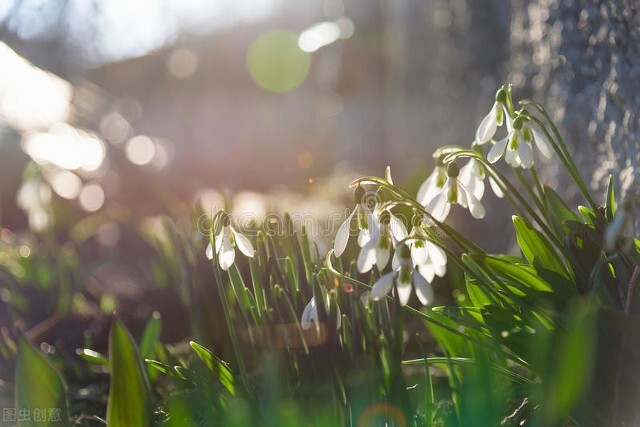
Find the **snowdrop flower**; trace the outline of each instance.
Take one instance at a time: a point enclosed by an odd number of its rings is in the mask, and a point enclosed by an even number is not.
[[[397,294],[399,301],[402,306],[406,305],[411,295],[412,288],[415,288],[416,294],[422,304],[426,305],[432,302],[434,298],[434,293],[430,283],[423,277],[419,271],[413,268],[410,250],[407,245],[402,244],[399,249],[399,261],[397,266],[390,272],[380,277],[374,284],[371,290],[371,296],[374,301],[380,300],[388,294],[395,285]]]
[[[353,218],[356,213],[358,214],[358,223],[360,230],[358,237],[358,242],[361,247],[369,240],[372,233],[371,224],[373,216],[366,202],[366,194],[364,189],[360,185],[355,189],[354,198],[356,202],[356,207],[338,229],[334,243],[334,255],[337,257],[341,256],[347,245],[350,233],[350,225]]]
[[[424,206],[434,197],[438,194],[444,185],[447,179],[446,170],[446,166],[443,162],[441,157],[436,160],[436,166],[433,171],[425,181],[421,185],[418,191],[416,198],[417,201]]]
[[[509,117],[509,114],[506,108],[505,101],[506,103],[507,91],[502,87],[496,94],[496,99],[490,111],[481,122],[477,129],[475,142],[480,145],[487,143],[494,137],[498,127],[503,125],[504,117]]]
[[[468,208],[473,217],[477,219],[485,217],[485,209],[475,195],[458,179],[460,170],[456,163],[452,161],[447,168],[447,179],[441,191],[429,202],[425,208],[428,213],[436,220],[440,222],[444,221],[448,215],[450,211],[451,204],[457,203],[466,208]],[[428,215],[425,222],[429,225],[433,222]]]
[[[479,200],[482,198],[485,188],[484,181],[486,174],[487,176],[484,166],[477,159],[471,158],[467,164],[460,169],[459,181]],[[500,198],[504,197],[504,193],[492,176],[489,176],[489,183],[495,195]]]
[[[619,241],[626,236],[634,236],[634,223],[629,202],[624,204],[623,204],[607,227],[604,234],[604,248],[608,251],[612,251],[615,247],[618,241]]]
[[[301,326],[304,331],[310,329],[313,324],[319,325],[318,312],[315,297],[312,297],[309,303],[308,303],[303,311],[301,318]],[[321,286],[325,307],[325,309],[328,313],[330,309],[331,299],[327,289]],[[340,329],[342,315],[339,307],[336,303],[336,329]]]
[[[550,143],[544,134],[530,127],[520,115],[513,120],[507,119],[508,135],[500,141],[496,142],[489,152],[487,158],[491,163],[495,163],[503,156],[508,164],[513,167],[531,168],[534,163],[532,145],[532,140],[544,156],[550,158],[553,152]]]
[[[432,282],[435,276],[442,277],[444,276],[446,272],[447,258],[444,250],[429,240],[416,239],[410,245],[412,263],[416,266],[420,273],[428,282]]]
[[[357,264],[358,270],[362,273],[369,271],[376,265],[381,270],[387,266],[389,260],[392,246],[397,242],[406,238],[408,233],[406,228],[402,221],[394,215],[388,210],[384,210],[379,213],[377,220],[373,215],[370,224],[370,230],[371,234],[369,239],[362,247],[358,257]]]
[[[221,212],[222,230],[215,236],[214,240],[215,252],[218,256],[218,262],[221,268],[226,271],[233,265],[235,258],[234,244],[245,255],[249,257],[254,257],[255,251],[249,239],[235,230],[230,224],[230,216],[225,212]],[[206,255],[208,259],[213,259],[214,253],[213,248],[210,242],[206,249]]]

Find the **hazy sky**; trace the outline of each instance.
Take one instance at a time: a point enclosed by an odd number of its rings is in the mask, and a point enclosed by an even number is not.
[[[272,11],[281,0],[73,0],[1,0],[0,5],[0,21],[11,32],[27,40],[62,36],[81,50],[89,65],[143,55],[173,41],[183,32],[206,33],[242,22],[260,19]]]

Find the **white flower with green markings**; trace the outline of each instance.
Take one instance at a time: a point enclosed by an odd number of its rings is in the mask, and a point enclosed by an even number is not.
[[[429,281],[426,280],[418,270],[414,268],[411,256],[411,251],[407,245],[403,243],[399,246],[398,251],[397,264],[392,271],[381,276],[374,284],[371,290],[371,296],[374,301],[384,298],[395,287],[400,305],[403,306],[407,304],[414,288],[418,298],[423,305],[428,305],[433,301],[434,297],[433,289]]]
[[[209,260],[213,259],[214,255],[214,246],[218,261],[221,268],[226,271],[233,265],[235,258],[235,251],[234,246],[236,246],[242,253],[248,257],[252,257],[256,254],[253,246],[248,238],[236,231],[230,223],[230,216],[225,212],[221,212],[221,217],[222,227],[220,231],[214,238],[214,245],[210,242],[206,249],[206,255]]]
[[[432,216],[426,215],[426,225],[431,225],[433,222],[431,217],[437,221],[442,222],[447,218],[452,204],[458,204],[468,209],[474,218],[478,219],[483,218],[485,214],[485,210],[479,199],[461,182],[459,178],[460,170],[456,163],[452,162],[447,167],[447,179],[439,194],[432,198],[424,209]]]
[[[398,242],[404,240],[407,236],[408,232],[402,221],[388,210],[383,210],[378,214],[378,218],[373,217],[369,224],[372,226],[370,239],[363,245],[360,251],[357,262],[358,271],[362,273],[369,271],[376,265],[380,271],[388,264],[392,247]]]
[[[502,126],[505,120],[505,117],[509,117],[509,113],[506,107],[506,101],[507,93],[505,89],[501,88],[496,95],[495,101],[490,111],[483,119],[477,129],[475,142],[480,145],[487,143],[494,137],[498,127]]]

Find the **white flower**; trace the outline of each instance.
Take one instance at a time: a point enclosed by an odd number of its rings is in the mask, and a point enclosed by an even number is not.
[[[485,173],[482,166],[475,158],[471,158],[466,165],[463,166],[460,170],[459,180],[479,201],[482,197],[485,189],[484,180]]]
[[[369,222],[370,227],[369,230],[370,236],[368,240],[362,247],[359,254],[357,262],[358,270],[362,273],[369,271],[375,264],[381,270],[385,268],[389,261],[391,248],[395,243],[404,239],[407,237],[407,229],[400,219],[387,210],[379,212],[378,219],[373,214]]]
[[[413,263],[417,268],[422,276],[429,282],[433,281],[435,276],[442,277],[446,274],[447,257],[443,249],[430,241],[426,240],[414,240],[411,245],[411,256]]]
[[[433,301],[434,295],[430,282],[423,277],[419,271],[413,268],[412,262],[409,249],[405,244],[399,249],[400,253],[398,265],[390,272],[380,277],[374,284],[371,290],[371,296],[374,301],[379,300],[387,295],[395,285],[399,301],[402,306],[406,305],[409,300],[412,289],[414,287],[418,298],[423,305],[427,305]]]
[[[229,215],[223,212],[222,215],[222,229],[214,238],[215,253],[218,255],[218,262],[221,268],[226,271],[233,265],[235,258],[234,244],[245,255],[249,257],[254,257],[255,251],[249,239],[235,230],[230,224]],[[213,247],[210,241],[206,249],[206,255],[208,259],[213,259],[214,253]]]
[[[541,153],[547,158],[551,158],[553,151],[550,143],[544,133],[532,128],[524,121],[522,117],[517,117],[513,122],[507,117],[508,136],[495,143],[486,157],[492,163],[496,163],[503,155],[506,162],[513,167],[531,168],[534,163],[532,143],[533,140]]]
[[[301,326],[303,330],[309,330],[314,323],[319,326],[318,312],[317,307],[315,300],[315,297],[312,297],[309,303],[308,303],[303,311],[301,318]],[[325,288],[321,287],[322,292],[325,305],[325,310],[329,312],[331,303],[329,294]],[[340,329],[341,325],[341,321],[342,315],[339,307],[336,303],[336,329]]]
[[[358,223],[360,230],[358,237],[358,244],[362,247],[371,237],[372,232],[371,223],[373,217],[371,212],[365,201],[365,197],[366,193],[362,187],[358,186],[355,191],[354,196],[356,203],[356,207],[338,229],[334,242],[334,255],[337,257],[341,256],[346,248],[350,234],[351,221],[356,213],[358,214]]]
[[[478,198],[462,184],[458,178],[460,171],[458,166],[454,163],[449,163],[447,170],[448,177],[444,185],[439,194],[432,198],[425,208],[428,213],[436,220],[440,222],[444,221],[448,215],[450,211],[451,204],[457,203],[466,208],[468,208],[473,217],[477,219],[483,218],[485,214],[485,210]],[[426,222],[428,226],[433,222],[430,217],[426,215]]]
[[[460,169],[459,181],[479,200],[483,197],[485,188],[484,179],[487,174],[486,174],[484,166],[475,158],[471,158],[467,164]],[[501,188],[491,175],[489,175],[489,183],[494,193],[497,197],[502,198],[504,194]]]
[[[425,181],[421,185],[417,194],[416,199],[421,205],[425,206],[434,196],[438,194],[444,185],[447,179],[446,170],[446,166],[438,160],[436,166],[433,171]]]
[[[496,100],[493,105],[490,111],[481,122],[477,129],[475,142],[480,145],[484,144],[490,141],[494,136],[498,127],[501,126],[504,120],[504,116],[509,116],[509,115],[503,102]],[[500,98],[500,90],[496,98]]]

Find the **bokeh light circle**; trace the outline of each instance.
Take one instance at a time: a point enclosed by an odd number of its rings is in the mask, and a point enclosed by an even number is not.
[[[267,91],[278,93],[288,92],[300,86],[305,80],[309,72],[311,61],[311,55],[301,50],[298,45],[298,35],[290,31],[282,30],[272,30],[262,34],[253,41],[247,53],[247,68],[252,78],[258,86]]]

